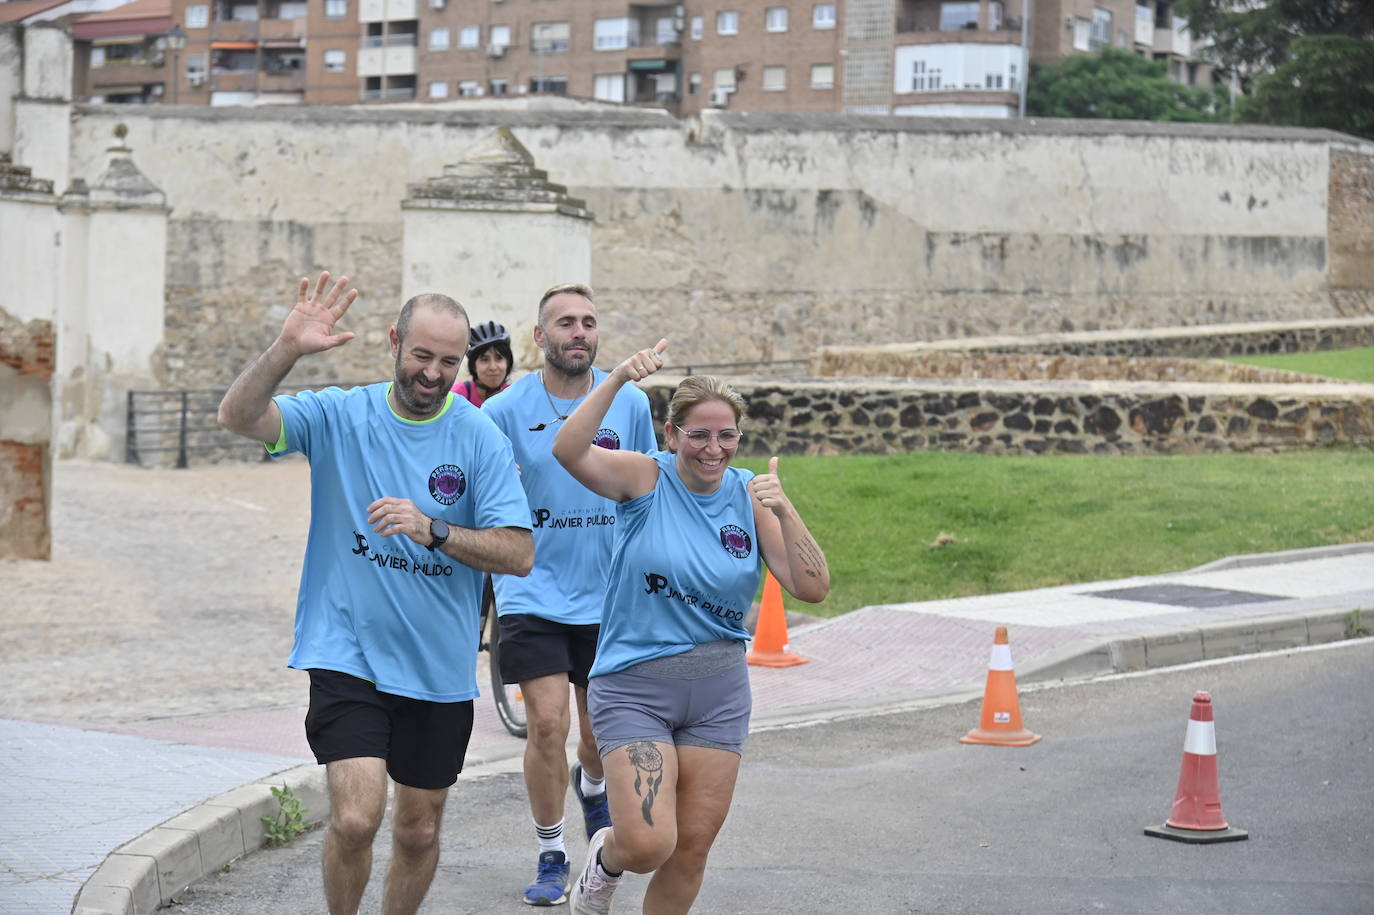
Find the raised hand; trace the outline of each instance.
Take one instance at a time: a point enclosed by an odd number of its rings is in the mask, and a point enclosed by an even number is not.
[[[329,285],[330,274],[326,271],[321,273],[311,295],[309,278],[303,277],[300,282],[296,304],[284,322],[280,337],[283,342],[289,345],[298,357],[331,349],[348,342],[356,335],[351,332],[336,332],[335,326],[359,295],[358,290],[348,288],[348,278],[342,275],[331,289]]]
[[[792,510],[791,504],[783,489],[780,479],[777,473],[778,456],[770,457],[767,473],[754,476],[750,484],[754,496],[762,505],[780,516]]]
[[[622,379],[635,382],[645,379],[660,369],[663,365],[662,353],[666,350],[668,343],[667,339],[663,338],[652,348],[643,350],[631,356],[615,368],[612,372],[620,375]]]

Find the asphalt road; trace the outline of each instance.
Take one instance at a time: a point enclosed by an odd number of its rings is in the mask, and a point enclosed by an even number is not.
[[[1374,712],[1374,638],[1359,642],[1021,693],[1025,724],[1045,737],[1033,747],[1016,749],[966,746],[956,740],[978,721],[977,702],[756,733],[751,739],[731,819],[717,844],[696,911],[704,913],[1117,913],[1202,912],[1262,914],[1374,912]],[[529,913],[517,893],[533,873],[534,847],[519,774],[508,772],[462,779],[450,798],[439,871],[424,913]],[[322,911],[319,869],[321,834],[316,831],[283,848],[253,854],[182,895],[177,911],[186,915],[243,915]],[[1249,841],[1198,847],[1144,836],[1143,827],[1163,822],[1174,798],[1192,693],[1209,689],[1214,699],[1223,811],[1231,825],[1250,831]],[[364,912],[376,912],[389,835],[382,834]],[[638,912],[644,878],[631,876],[617,896],[617,911]],[[579,835],[569,846],[576,867],[586,846]]]

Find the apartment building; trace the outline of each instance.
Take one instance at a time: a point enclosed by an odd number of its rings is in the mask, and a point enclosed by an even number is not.
[[[1173,16],[1171,2],[1117,0],[684,0],[680,2],[628,2],[624,0],[136,0],[103,16],[164,4],[171,19],[124,17],[147,25],[139,52],[158,67],[174,64],[156,84],[91,76],[113,59],[109,34],[92,38],[95,22],[77,20],[78,58],[92,61],[78,78],[77,97],[115,101],[157,101],[187,104],[331,104],[556,95],[663,108],[682,116],[711,106],[750,111],[1001,117],[1016,116],[1030,60],[1047,63],[1113,46],[1168,61],[1172,78],[1184,83],[1210,80],[1210,71],[1196,59],[1182,19]]]

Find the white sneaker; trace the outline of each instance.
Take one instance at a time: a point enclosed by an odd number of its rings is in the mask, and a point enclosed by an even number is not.
[[[621,878],[604,876],[597,866],[598,856],[611,827],[603,827],[594,834],[589,843],[587,860],[569,895],[570,915],[606,915],[610,913],[612,896]]]

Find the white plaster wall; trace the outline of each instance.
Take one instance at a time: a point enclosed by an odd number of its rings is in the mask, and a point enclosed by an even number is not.
[[[14,147],[14,160],[19,164],[30,167],[34,177],[53,180],[55,192],[61,193],[68,186],[71,166],[72,133],[71,104],[63,102],[21,99],[16,102],[16,127]]]
[[[29,98],[53,101],[69,101],[71,97],[73,54],[73,45],[64,27],[50,25],[35,25],[24,29],[24,94]]]
[[[88,254],[88,331],[91,347],[116,375],[152,378],[151,359],[162,342],[165,307],[165,261],[167,238],[167,215],[161,210],[100,209],[91,212]]]
[[[539,300],[546,289],[558,282],[592,282],[591,221],[556,213],[472,211],[436,208],[408,208],[404,210],[402,301],[420,292],[442,292],[462,302],[473,324],[495,319],[510,331],[517,362],[528,369],[538,364],[540,357],[532,338]]]
[[[54,199],[24,200],[0,195],[0,279],[0,308],[21,321],[40,319],[56,322],[59,293],[59,222]]]
[[[21,92],[23,74],[22,49],[22,33],[17,25],[0,26],[0,152],[9,151],[13,148],[15,133],[15,110],[16,98]]]

